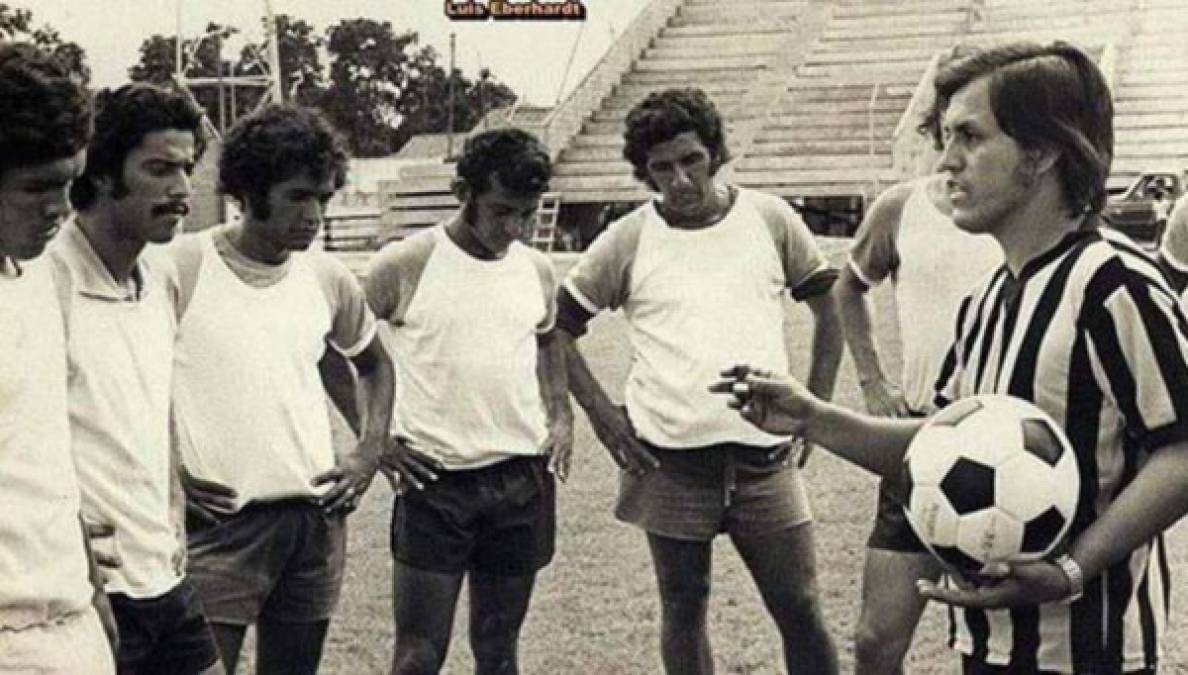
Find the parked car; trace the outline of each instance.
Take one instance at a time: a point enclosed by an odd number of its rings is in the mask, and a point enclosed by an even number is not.
[[[1111,180],[1110,195],[1102,216],[1114,227],[1137,241],[1157,244],[1162,234],[1161,229],[1175,200],[1185,192],[1185,173],[1169,170],[1144,172],[1125,182],[1119,182],[1119,176]]]

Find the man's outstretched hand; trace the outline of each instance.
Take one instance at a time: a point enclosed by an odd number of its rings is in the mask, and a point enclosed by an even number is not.
[[[722,379],[710,386],[711,392],[729,395],[727,405],[740,412],[741,416],[755,426],[770,433],[784,435],[802,435],[818,400],[803,384],[788,376],[755,369],[748,365],[734,365],[720,373]]]

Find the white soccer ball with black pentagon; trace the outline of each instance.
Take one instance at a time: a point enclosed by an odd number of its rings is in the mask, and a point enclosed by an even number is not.
[[[1038,560],[1052,553],[1066,537],[1076,509],[1080,484],[1076,455],[1059,426],[1041,409],[1021,399],[998,395],[982,395],[957,401],[931,417],[914,437],[905,456],[905,511],[915,533],[946,566],[964,575],[985,575],[991,563]]]

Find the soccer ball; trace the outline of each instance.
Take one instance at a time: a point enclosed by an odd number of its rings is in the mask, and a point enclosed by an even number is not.
[[[985,575],[992,563],[1039,560],[1049,555],[1064,541],[1076,509],[1080,482],[1075,452],[1060,428],[1046,413],[1024,400],[1000,395],[982,395],[957,401],[931,417],[915,436],[905,456],[906,491],[903,504],[912,529],[938,559],[963,576]]]

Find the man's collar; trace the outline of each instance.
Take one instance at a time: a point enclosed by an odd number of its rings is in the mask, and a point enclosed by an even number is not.
[[[138,259],[130,277],[136,284],[138,291],[134,299],[130,287],[116,281],[96,251],[79,224],[76,217],[72,217],[65,223],[59,236],[59,245],[73,262],[71,266],[75,274],[73,281],[76,290],[82,295],[98,299],[114,301],[124,301],[143,298],[147,292],[147,271],[145,263],[142,259]]]

